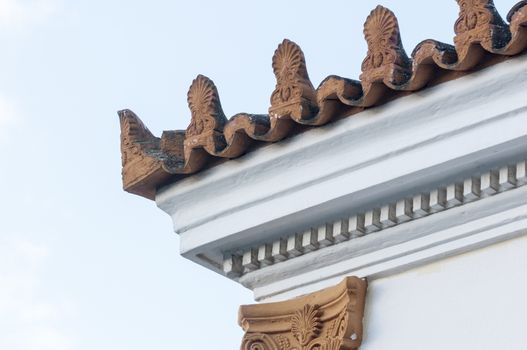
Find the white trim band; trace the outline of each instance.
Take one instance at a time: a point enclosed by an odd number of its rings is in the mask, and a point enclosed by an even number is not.
[[[526,161],[521,161],[514,165],[509,165],[470,177],[464,180],[398,200],[388,204],[332,222],[320,224],[302,232],[296,232],[288,236],[245,249],[236,254],[228,254],[224,260],[223,267],[225,274],[230,277],[239,277],[261,268],[286,261],[332,245],[354,239],[436,213],[505,191],[523,185],[527,183],[526,170]]]

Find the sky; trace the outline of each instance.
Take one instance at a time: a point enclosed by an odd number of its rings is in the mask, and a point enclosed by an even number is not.
[[[251,291],[179,256],[179,239],[173,231],[171,219],[150,201],[121,190],[118,109],[129,108],[138,114],[156,136],[168,129],[185,129],[190,119],[185,96],[194,76],[204,74],[216,82],[225,113],[229,116],[239,112],[266,113],[275,82],[271,67],[272,53],[284,37],[299,43],[305,54],[309,73],[315,87],[330,73],[357,79],[366,50],[361,28],[369,12],[379,3],[393,10],[399,19],[403,44],[409,54],[419,41],[430,38],[451,43],[458,9],[455,1],[376,0],[348,1],[240,1],[0,0],[0,349],[16,350],[205,349],[237,349],[243,334],[236,322],[238,305],[253,302]],[[504,18],[516,1],[496,0],[496,6]]]

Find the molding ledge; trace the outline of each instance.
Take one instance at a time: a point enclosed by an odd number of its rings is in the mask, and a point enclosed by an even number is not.
[[[257,299],[279,300],[296,295],[301,285],[314,289],[332,284],[344,274],[371,278],[403,266],[425,263],[429,259],[475,247],[494,240],[485,236],[495,234],[502,239],[519,234],[524,227],[524,219],[516,212],[515,206],[526,212],[525,187],[517,188],[517,182],[506,189],[508,176],[499,170],[518,166],[527,154],[527,101],[524,96],[527,86],[527,56],[519,56],[466,76],[365,111],[326,126],[309,130],[290,139],[258,149],[238,159],[231,160],[159,190],[156,199],[157,205],[172,217],[175,231],[181,236],[181,252],[185,257],[238,281],[254,291]],[[384,207],[384,216],[390,219],[390,205],[420,193],[430,192],[443,188],[463,205],[448,210],[392,227],[388,221],[384,230],[356,239],[344,240],[339,244],[318,246],[306,255],[254,270],[253,258],[259,254],[251,249],[300,233],[358,214],[378,211],[378,225]],[[457,196],[456,184],[474,176],[487,179],[489,188],[493,189],[492,176],[500,182],[498,194],[473,202]],[[243,255],[248,273],[236,273],[236,264],[244,266]],[[224,264],[233,256],[242,256],[241,262],[233,260],[230,268]],[[449,236],[448,229],[465,233],[455,239]],[[494,216],[499,227],[483,224]],[[443,247],[443,253],[432,253],[432,247]],[[428,252],[431,256],[420,258],[418,251]],[[476,244],[463,243],[477,238],[481,241]],[[411,244],[422,244],[428,248],[417,249]],[[436,243],[422,243],[439,236]],[[471,232],[481,223],[479,234]],[[331,263],[331,272],[323,269]],[[342,261],[334,261],[337,254]]]
[[[514,165],[508,165],[479,174],[446,186],[442,186],[425,192],[417,193],[412,196],[400,199],[360,213],[356,213],[332,222],[323,222],[302,232],[297,232],[232,253],[226,253],[223,265],[224,273],[230,277],[241,277],[239,281],[244,281],[243,276],[271,265],[276,265],[303,255],[337,244],[351,240],[356,240],[367,235],[431,215],[478,200],[493,196],[505,191],[525,185],[527,181],[527,161],[521,161]]]
[[[250,273],[241,278],[240,282],[253,291],[256,300],[276,301],[283,300],[335,284],[344,276],[351,275],[366,277],[370,280],[389,276],[419,266],[451,256],[474,250],[527,234],[527,187],[522,187],[502,194],[439,213],[367,236],[322,249],[286,262]]]

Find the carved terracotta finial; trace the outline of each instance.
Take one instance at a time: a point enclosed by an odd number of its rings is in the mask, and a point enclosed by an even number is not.
[[[458,55],[462,58],[466,55],[473,43],[480,43],[486,50],[491,51],[500,48],[506,45],[510,39],[511,35],[508,27],[501,17],[496,9],[492,0],[457,0],[460,9],[458,18],[455,23],[454,28],[456,34],[454,41]]]
[[[315,114],[317,110],[315,89],[310,81],[307,70],[304,55],[299,46],[290,40],[284,39],[274,53],[272,66],[277,81],[275,89],[271,97],[271,106],[269,110],[271,117],[280,118],[286,118],[290,117],[299,121],[303,119],[307,119]]]
[[[367,57],[362,61],[362,69],[361,80],[367,82],[382,81],[386,76],[390,76],[391,83],[396,84],[404,83],[408,78],[411,73],[411,63],[403,47],[400,36],[400,32],[397,19],[393,12],[386,8],[378,5],[370,14],[367,18],[364,25],[364,34],[368,47]],[[387,70],[391,71],[387,75]]]
[[[193,172],[202,167],[208,157],[207,153],[213,155],[224,149],[226,145],[223,130],[227,120],[222,109],[217,89],[212,80],[202,75],[198,75],[193,81],[189,89],[187,97],[188,104],[191,111],[191,121],[185,132],[184,150],[187,166]]]
[[[162,159],[160,149],[160,139],[152,135],[137,115],[130,110],[123,110],[118,112],[120,121],[121,135],[122,178],[123,183],[123,187],[126,191],[140,195],[152,199],[155,195],[155,188],[146,184],[146,180],[151,174],[162,170]]]
[[[136,114],[129,110],[122,110],[118,112],[119,116],[121,132],[121,150],[122,166],[124,167],[128,164],[136,160],[136,156],[141,153],[141,148],[138,144],[142,143],[144,145],[148,144],[152,145],[157,143],[158,141],[143,123]]]
[[[362,321],[364,309],[367,282],[356,277],[348,277],[336,286],[297,298],[281,302],[244,306],[240,307],[239,322],[246,332],[242,341],[241,350],[358,350],[362,340]]]
[[[207,135],[215,131],[222,131],[227,120],[222,109],[217,89],[212,80],[207,77],[199,74],[193,81],[189,89],[187,97],[188,104],[191,111],[191,122],[186,131],[186,138],[192,138]]]

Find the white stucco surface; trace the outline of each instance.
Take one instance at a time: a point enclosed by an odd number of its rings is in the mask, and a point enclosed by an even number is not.
[[[353,275],[370,280],[366,321],[367,334],[364,349],[527,349],[527,342],[522,341],[522,316],[526,315],[527,275],[523,270],[527,265],[527,180],[525,163],[527,156],[527,56],[521,56],[458,79],[424,90],[280,142],[266,146],[161,189],[156,198],[157,205],[172,217],[175,231],[180,235],[182,255],[249,288],[258,302],[285,300],[337,284],[346,276]],[[312,228],[319,228],[355,215],[364,215],[427,192],[430,198],[442,188],[455,189],[454,185],[478,178],[480,191],[475,201],[463,188],[461,200],[452,190],[449,204],[421,215],[411,214],[411,219],[348,239],[310,247],[297,253],[295,239],[301,234],[310,243]],[[267,261],[259,257],[259,248],[284,239],[294,244],[284,259]],[[493,184],[491,173],[501,173],[497,184]],[[507,173],[509,167],[519,165],[514,174]]]
[[[527,85],[527,57],[520,56],[465,77],[424,90],[325,126],[313,129],[284,141],[267,146],[161,189],[156,198],[157,205],[172,217],[175,231],[180,235],[182,255],[221,274],[225,253],[247,251],[251,247],[340,218],[343,214],[365,211],[425,190],[436,188],[488,170],[524,159],[527,152],[527,105],[524,92]],[[242,276],[252,280],[245,285],[252,289],[266,286],[258,283],[260,276]],[[277,290],[258,294],[262,298],[274,294]],[[291,270],[287,264],[282,263],[284,274]]]
[[[517,350],[527,349],[527,334],[525,330],[527,310],[527,236],[521,237],[410,270],[406,272],[372,281],[368,289],[365,319],[365,337],[361,350],[389,349],[394,350],[445,350],[465,349],[492,350],[498,349]]]

